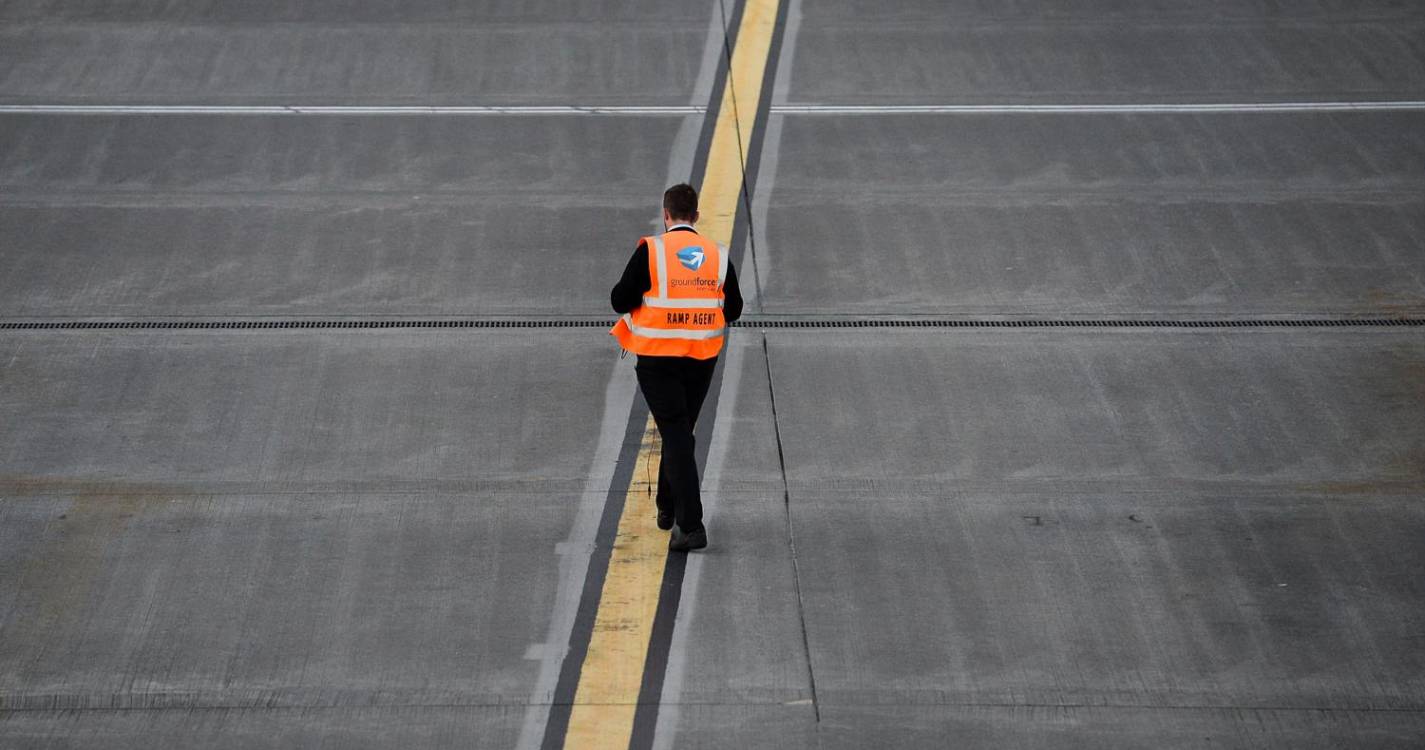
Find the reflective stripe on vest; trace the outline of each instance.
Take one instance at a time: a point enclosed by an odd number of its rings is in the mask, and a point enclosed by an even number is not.
[[[724,335],[723,329],[686,329],[652,328],[637,325],[633,321],[631,315],[626,313],[621,318],[633,333],[640,336],[659,339],[679,339],[700,340],[716,338]]]
[[[722,308],[724,301],[721,297],[715,298],[669,298],[668,293],[668,278],[663,238],[655,235],[650,252],[654,255],[659,283],[659,293],[656,297],[646,294],[643,298],[643,305],[654,308]],[[718,266],[717,289],[721,290],[726,279],[727,263],[727,252],[719,244],[718,249]]]
[[[640,307],[621,316],[611,331],[624,349],[643,355],[688,357],[700,359],[715,357],[720,351],[726,325],[721,312],[728,262],[725,248],[705,241],[699,235],[689,232],[646,237],[645,243],[649,251],[650,288],[644,295]],[[673,296],[669,291],[675,287],[694,296]],[[715,254],[715,258],[706,258],[707,253]]]

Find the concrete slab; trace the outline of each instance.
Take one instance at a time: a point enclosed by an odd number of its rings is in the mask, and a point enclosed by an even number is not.
[[[0,440],[0,708],[0,743],[106,746],[247,746],[286,739],[303,744],[347,735],[356,746],[397,741],[436,746],[477,735],[492,746],[508,746],[524,712],[496,707],[523,704],[533,693],[561,565],[560,551],[581,504],[598,436],[605,377],[616,361],[602,330],[541,331],[538,341],[519,331],[223,332],[12,332],[0,337],[0,423],[23,426]]]
[[[6,432],[0,445],[0,472],[21,491],[36,485],[67,492],[65,482],[185,483],[192,493],[217,487],[398,489],[403,486],[472,489],[480,484],[536,492],[581,491],[595,443],[605,381],[587,375],[611,371],[616,355],[606,334],[598,329],[541,330],[537,340],[522,330],[256,332],[9,332],[0,339],[0,361],[5,363],[0,419],[25,430]]]
[[[666,169],[683,117],[105,117],[5,116],[0,161],[0,231],[8,238],[0,258],[0,313],[8,316],[437,314],[608,315],[608,292],[641,234],[652,231]]]
[[[1425,179],[1425,113],[1410,110],[1318,113],[1132,114],[918,115],[825,117],[786,116],[776,183],[850,195],[913,195],[926,192],[1105,193],[1119,196],[1152,193],[1277,196],[1325,193],[1415,191]],[[822,158],[807,158],[805,151],[815,147]]]
[[[1091,115],[785,117],[770,207],[757,253],[766,312],[835,313],[1213,317],[1227,315],[1419,314],[1425,310],[1425,260],[1416,250],[1425,239],[1425,114],[1376,112],[1331,114]]]
[[[0,19],[13,22],[82,23],[130,23],[313,24],[446,23],[497,24],[579,22],[613,25],[666,20],[697,11],[705,14],[716,9],[687,2],[662,2],[658,0],[591,0],[582,3],[563,0],[501,0],[479,3],[465,3],[454,0],[304,0],[300,3],[260,2],[236,4],[215,0],[198,0],[177,4],[162,0],[116,0],[98,4],[82,0],[8,0],[0,9]]]
[[[1167,709],[1092,707],[1040,707],[977,706],[957,707],[828,708],[817,730],[817,748],[862,748],[871,745],[905,748],[944,748],[949,742],[958,747],[985,748],[1000,747],[1096,750],[1110,748],[1183,748],[1220,747],[1272,749],[1361,747],[1405,749],[1417,747],[1425,727],[1420,714],[1409,712],[1312,712],[1263,709]]]
[[[1035,494],[962,491],[948,482],[939,493],[850,497],[793,489],[793,517],[818,700],[822,706],[950,706],[1220,708],[1425,712],[1425,661],[1418,646],[1425,615],[1425,556],[1415,542],[1425,531],[1425,517],[1414,498],[1357,494],[1257,496],[1229,491],[1156,493],[1107,488],[1097,492],[1050,490]]]
[[[769,748],[779,747],[794,748],[818,747],[821,739],[821,726],[817,723],[811,705],[801,703],[794,705],[713,705],[697,704],[680,707],[684,719],[675,738],[666,743],[656,743],[654,747],[695,748],[713,749],[730,747]]]
[[[509,748],[518,737],[519,711],[506,707],[438,706],[434,707],[347,707],[323,709],[219,709],[200,711],[148,711],[114,710],[36,712],[0,712],[0,741],[35,750],[184,748],[199,747],[227,750],[280,747],[334,747],[376,750],[389,747],[450,748]]]
[[[697,708],[711,705],[753,708],[805,702],[809,706],[812,698],[790,551],[787,544],[785,512],[780,493],[724,493],[718,500],[717,512],[709,514],[710,548],[698,561],[701,573],[695,591],[686,587],[679,608],[679,626],[689,629],[681,642],[682,672],[669,675],[678,687],[659,709],[676,717],[671,727],[681,742],[686,732],[697,733]]]
[[[465,4],[426,0],[414,3],[358,3],[337,1],[309,3],[182,3],[7,3],[0,13],[0,102],[101,103],[486,104],[686,104],[697,75],[713,5],[706,1],[615,3],[564,2]]]
[[[536,202],[567,205],[567,193],[599,190],[619,195],[662,180],[668,149],[681,120],[673,117],[565,116],[222,116],[208,115],[122,116],[4,115],[6,151],[0,165],[0,183],[9,195],[56,194],[73,197],[90,193],[129,195],[166,191],[185,194],[270,194],[305,196],[316,194],[397,194],[519,195]]]
[[[1325,747],[1344,739],[1400,747],[1419,737],[1425,697],[1419,641],[1425,617],[1425,556],[1419,550],[1425,404],[1418,385],[1425,344],[1414,332],[1000,332],[771,334],[768,340],[792,500],[792,518],[824,746],[853,747],[870,741],[929,747],[952,736],[970,746],[1185,746],[1206,737],[1230,745]]]
[[[709,468],[713,548],[691,561],[669,672],[661,747],[870,747],[1413,746],[1425,732],[1422,494],[1425,490],[1425,346],[1412,330],[771,332],[777,418],[773,421],[758,331],[738,330],[718,469]],[[0,335],[0,425],[0,515],[0,745],[52,747],[512,746],[537,701],[571,525],[587,501],[612,349],[602,330],[541,331],[13,332]],[[1297,115],[882,118],[784,117],[770,219],[757,235],[768,312],[1230,316],[1424,312],[1425,128],[1420,113]],[[649,219],[685,122],[674,118],[2,117],[0,127],[0,316],[603,314],[608,285]],[[69,103],[688,104],[715,3],[297,3],[17,0],[0,6],[0,101]],[[1138,2],[884,3],[872,10],[842,1],[802,5],[788,100],[847,103],[1244,101],[1419,98],[1425,76],[1417,3]],[[779,449],[785,449],[793,513],[781,505]]]
[[[769,339],[788,473],[794,491],[847,489],[854,492],[984,486],[1001,492],[1018,484],[1058,492],[1070,487],[1142,487],[1173,492],[1195,483],[1317,491],[1419,491],[1425,484],[1425,402],[1421,388],[1425,338],[1410,330],[1189,330],[1015,331],[950,329],[935,334],[888,331],[770,332]]]
[[[1425,13],[1418,4],[1377,0],[1361,3],[1325,2],[1293,3],[1289,9],[1270,2],[1221,3],[1208,1],[1135,3],[1114,0],[1068,4],[1048,2],[980,3],[910,0],[872,6],[855,2],[806,3],[803,10],[789,95],[792,102],[877,104],[988,103],[1065,103],[1415,99],[1425,87]]]
[[[725,355],[724,365],[738,367],[739,373],[724,375],[718,418],[728,446],[704,468],[710,548],[690,559],[678,612],[674,654],[660,713],[677,717],[667,728],[676,730],[677,748],[708,731],[708,741],[718,738],[718,724],[704,724],[704,708],[742,706],[755,715],[758,708],[810,702],[811,694],[791,553],[787,541],[786,511],[760,333],[737,330],[730,345],[740,351]],[[762,736],[754,744],[771,738]]]
[[[986,3],[981,0],[944,0],[935,4],[924,0],[891,0],[875,11],[853,0],[821,0],[813,7],[804,7],[803,11],[817,20],[844,23],[856,20],[895,22],[923,21],[943,25],[1040,20],[1048,22],[1116,22],[1127,24],[1175,21],[1217,22],[1229,26],[1237,23],[1275,21],[1279,23],[1306,22],[1380,21],[1418,18],[1421,10],[1412,3],[1399,0],[1301,0],[1285,7],[1271,0],[1238,0],[1225,4],[1204,0],[1102,0],[1065,4],[1051,0],[1016,0],[1006,3]],[[128,0],[127,5],[153,0]]]
[[[140,711],[283,708],[490,706],[526,701],[539,664],[526,657],[547,622],[558,570],[555,546],[566,538],[576,499],[553,493],[282,492],[271,494],[230,494],[199,487],[135,486],[117,481],[104,489],[86,488],[37,494],[7,492],[0,519],[27,548],[15,565],[6,564],[0,687],[4,707],[14,711],[120,709]]]

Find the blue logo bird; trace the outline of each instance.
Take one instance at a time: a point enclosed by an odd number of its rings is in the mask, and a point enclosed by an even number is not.
[[[697,271],[705,261],[705,254],[702,248],[696,246],[692,246],[677,252],[677,256],[681,264],[686,268],[690,270]]]

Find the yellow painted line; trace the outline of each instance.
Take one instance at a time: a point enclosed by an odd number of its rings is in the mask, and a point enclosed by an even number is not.
[[[711,142],[699,201],[700,219],[697,225],[699,233],[726,247],[731,241],[733,225],[741,195],[743,172],[756,117],[779,4],[778,0],[746,0],[727,79],[718,113],[718,119]]]
[[[652,417],[648,418],[617,531],[587,652],[582,666],[564,742],[564,748],[625,750],[629,744],[667,556],[668,533],[657,529],[655,500],[661,445]],[[733,225],[741,195],[744,161],[755,120],[780,0],[746,0],[711,144],[700,194],[699,233],[726,247],[731,242]]]
[[[655,499],[660,458],[660,441],[652,418],[648,418],[619,523],[585,661],[582,668],[565,741],[565,748],[628,748],[654,616],[656,611],[667,553],[668,533],[657,529]]]

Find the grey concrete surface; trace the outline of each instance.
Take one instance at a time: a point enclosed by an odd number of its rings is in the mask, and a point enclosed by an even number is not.
[[[811,694],[791,552],[788,544],[783,489],[760,333],[737,330],[732,346],[741,347],[741,374],[734,391],[724,386],[722,398],[735,397],[735,406],[722,417],[731,440],[720,473],[708,479],[708,525],[714,544],[698,561],[697,581],[684,583],[687,600],[680,604],[680,624],[687,629],[679,643],[684,672],[669,671],[675,689],[664,696],[677,716],[674,748],[698,734],[702,706],[735,704],[750,706],[749,710],[810,702]],[[719,736],[715,724],[704,727],[714,739]]]
[[[26,559],[6,571],[14,590],[6,608],[3,691],[6,708],[14,710],[76,709],[203,710],[218,708],[502,705],[527,692],[534,665],[525,656],[548,610],[557,543],[565,538],[570,499],[557,493],[348,491],[236,494],[203,487],[97,482],[43,493],[7,493],[3,521]]]
[[[1425,302],[1425,119],[1421,113],[1088,115],[785,117],[776,177],[758,257],[767,312],[1219,317],[1224,315],[1421,314]]]
[[[1408,746],[1421,738],[1425,559],[1420,547],[1425,407],[1420,388],[1425,342],[1415,333],[1231,333],[772,334],[769,343],[790,487],[807,628],[826,745],[851,747],[869,741],[928,748],[953,735],[972,746],[1090,747],[1189,746],[1206,736],[1231,747]]]
[[[843,481],[856,493],[965,481],[1009,490],[1021,482],[1058,491],[1082,483],[1107,487],[1121,481],[1154,485],[1201,482],[1327,490],[1332,487],[1422,489],[1425,485],[1425,404],[1421,398],[1425,341],[1418,332],[1372,331],[1190,330],[1042,332],[958,331],[902,335],[884,332],[771,332],[773,375],[777,383],[788,477],[794,488],[834,490]]]
[[[1331,713],[1244,708],[1192,710],[1147,708],[1133,711],[1102,707],[987,706],[962,708],[956,707],[833,708],[825,713],[817,737],[821,748],[851,749],[874,745],[892,747],[942,747],[953,738],[957,746],[1095,750],[1107,748],[1173,748],[1229,747],[1274,749],[1363,747],[1402,750],[1417,747],[1424,728],[1418,715],[1386,712]]]
[[[166,0],[112,0],[100,4],[82,0],[6,0],[0,4],[0,20],[51,25],[92,22],[115,24],[132,23],[296,24],[331,23],[375,24],[388,23],[552,24],[563,21],[606,25],[609,29],[637,21],[658,22],[670,19],[705,17],[715,6],[688,2],[671,3],[654,0],[593,0],[575,3],[556,0],[493,0],[476,4],[447,0],[304,0],[300,3],[258,2],[237,4],[214,0],[173,3]]]
[[[662,165],[679,119],[561,116],[420,117],[96,116],[9,115],[5,117],[6,152],[0,166],[0,184],[10,196],[38,193],[66,196],[172,193],[195,195],[233,193],[260,200],[265,196],[319,196],[325,194],[451,194],[485,197],[521,195],[534,204],[566,205],[572,193],[591,192],[630,195],[662,180],[646,176]]]
[[[0,123],[7,147],[0,154],[0,230],[9,240],[0,255],[0,314],[39,317],[62,315],[606,314],[608,291],[641,233],[652,231],[666,161],[683,121],[678,117],[132,117],[5,116]]]
[[[200,747],[227,750],[284,747],[334,747],[377,750],[394,747],[499,749],[513,746],[518,731],[519,711],[507,706],[438,706],[308,709],[218,709],[206,711],[158,711],[102,710],[79,712],[4,712],[0,717],[0,739],[14,746],[42,750],[175,747]]]
[[[427,740],[435,747],[480,733],[492,747],[507,746],[532,687],[560,558],[593,452],[603,380],[585,376],[611,368],[614,355],[597,330],[532,338],[519,332],[357,333],[340,336],[271,333],[4,335],[0,395],[5,430],[0,455],[0,579],[0,705],[0,745],[46,736],[60,746],[131,732],[131,746],[275,742],[337,742],[348,731],[356,744]]]
[[[709,475],[711,549],[688,568],[655,747],[1417,747],[1425,736],[1425,559],[1418,541],[1425,530],[1425,344],[1416,329],[768,332],[776,408],[759,330],[736,331]],[[571,535],[589,500],[613,351],[602,330],[0,332],[0,747],[512,747],[537,701]],[[1232,317],[1425,313],[1425,121],[1418,112],[1242,115],[781,116],[766,159],[769,217],[756,236],[766,313]],[[649,220],[687,123],[674,117],[0,117],[0,318],[605,314],[606,289]],[[305,0],[300,3],[0,0],[0,102],[127,104],[689,104],[716,4]],[[1402,100],[1425,98],[1424,18],[1417,2],[921,2],[859,3],[797,2],[778,101],[877,104]]]
[[[611,370],[616,355],[602,330],[570,331],[483,331],[223,332],[61,332],[9,332],[0,339],[4,391],[3,422],[25,428],[6,432],[0,454],[4,474],[24,489],[29,479],[63,490],[66,480],[154,482],[236,482],[248,486],[345,486],[393,490],[405,482],[491,483],[545,493],[584,486],[604,385],[591,375]]]
[[[1424,557],[1417,543],[1425,519],[1412,499],[1363,493],[1288,497],[1239,492],[1046,489],[1038,493],[976,493],[945,484],[939,497],[879,495],[874,504],[810,490],[792,490],[818,699],[822,705],[1016,705],[1190,708],[1255,707],[1289,710],[1396,710],[1419,713],[1422,707],[1420,633]]]
[[[1082,102],[1315,101],[1375,99],[1419,99],[1425,82],[1425,10],[1417,3],[1399,1],[1274,3],[1262,1],[1228,3],[1205,0],[1182,2],[967,2],[936,3],[915,1],[868,4],[849,1],[805,4],[788,98],[796,102],[877,104]]]
[[[206,103],[529,104],[554,103],[685,104],[698,70],[712,4],[702,1],[615,3],[455,3],[426,0],[413,3],[316,2],[312,3],[71,3],[9,2],[0,7],[0,102]]]
[[[811,705],[803,703],[794,705],[748,704],[693,704],[679,707],[681,718],[675,742],[677,748],[697,748],[754,747],[761,748],[784,747],[817,747],[828,739],[822,731],[823,725],[817,722]]]

